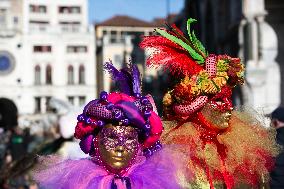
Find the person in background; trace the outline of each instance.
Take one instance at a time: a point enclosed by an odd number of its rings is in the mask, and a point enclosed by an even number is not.
[[[9,146],[8,146],[11,152],[12,158],[13,161],[17,160],[26,155],[27,151],[27,147],[28,143],[26,136],[27,136],[21,128],[17,127],[15,127],[14,129],[13,127],[11,138],[10,136]]]
[[[271,175],[271,180],[270,185],[271,189],[283,189],[284,187],[284,152],[282,151],[276,159],[275,167],[273,171],[271,172],[270,177]],[[283,147],[284,145],[284,107],[278,107],[272,112],[271,117],[271,125],[276,128],[277,133],[276,137],[277,143]]]

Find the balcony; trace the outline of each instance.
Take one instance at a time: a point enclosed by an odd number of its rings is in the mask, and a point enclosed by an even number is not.
[[[83,23],[85,20],[82,14],[73,14],[61,13],[63,14],[58,14],[58,18],[59,22],[76,22]]]
[[[52,16],[48,13],[44,13],[30,12],[29,19],[33,21],[49,22],[51,17]]]
[[[14,28],[7,28],[3,27],[1,28],[0,29],[0,38],[9,38],[13,37],[17,34],[18,30]]]
[[[62,32],[77,33],[81,31],[82,29],[83,28],[79,25],[72,25],[62,24],[61,23],[60,28]]]
[[[29,31],[32,32],[37,32],[35,33],[42,32],[48,32],[50,27],[50,25],[48,24],[30,24],[29,27]]]
[[[74,21],[82,22],[84,18],[82,13],[81,11],[81,7],[77,6],[62,6],[58,7],[58,19],[63,22],[67,22]]]
[[[122,45],[130,45],[132,44],[131,39],[132,41],[132,36],[126,36],[120,37],[108,35],[104,35],[106,36],[103,36],[103,44],[108,45],[110,44],[115,45],[113,44]]]
[[[71,25],[65,24],[61,24],[54,26],[49,25],[51,24],[41,23],[30,23],[29,26],[29,32],[32,33],[47,33],[54,34],[63,33],[67,34],[84,33],[88,33],[92,32],[92,27],[85,27],[80,25],[74,24],[69,24]]]

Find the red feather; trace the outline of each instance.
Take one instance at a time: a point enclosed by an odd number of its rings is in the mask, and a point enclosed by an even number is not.
[[[162,66],[165,68],[163,69],[169,69],[172,74],[191,75],[193,75],[199,73],[202,69],[203,71],[203,67],[199,65],[192,59],[187,51],[180,46],[173,42],[161,36],[145,36],[140,44],[140,47],[144,49],[149,49],[151,48],[155,50],[150,54],[150,55],[147,60],[147,65],[151,67],[155,67]]]
[[[171,27],[177,31],[181,36],[184,36],[183,32],[174,24],[172,24]],[[175,36],[176,36],[176,35],[175,34]]]

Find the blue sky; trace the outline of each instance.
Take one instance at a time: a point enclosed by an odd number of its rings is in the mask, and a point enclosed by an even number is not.
[[[149,21],[153,20],[153,18],[158,17],[165,17],[167,11],[166,4],[167,0],[89,0],[89,21],[90,23],[103,21],[117,14],[122,15],[127,15]],[[177,13],[181,10],[183,6],[184,0],[168,0],[170,3],[170,13]]]

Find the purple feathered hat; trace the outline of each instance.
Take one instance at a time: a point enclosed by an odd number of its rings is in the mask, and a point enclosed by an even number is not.
[[[152,155],[153,152],[160,149],[161,145],[159,141],[163,129],[161,120],[157,113],[153,98],[149,95],[145,96],[141,95],[141,88],[140,73],[137,66],[132,64],[125,68],[118,70],[110,62],[105,64],[104,68],[111,74],[112,78],[119,86],[121,92],[108,93],[104,91],[100,93],[100,98],[90,101],[85,107],[82,114],[77,117],[78,120],[74,135],[76,139],[81,139],[80,146],[83,152],[94,155],[94,146],[93,141],[95,137],[101,129],[103,127],[108,123],[116,124],[121,123],[126,126],[127,125],[138,128],[139,140],[142,145],[144,155],[147,156]]]

